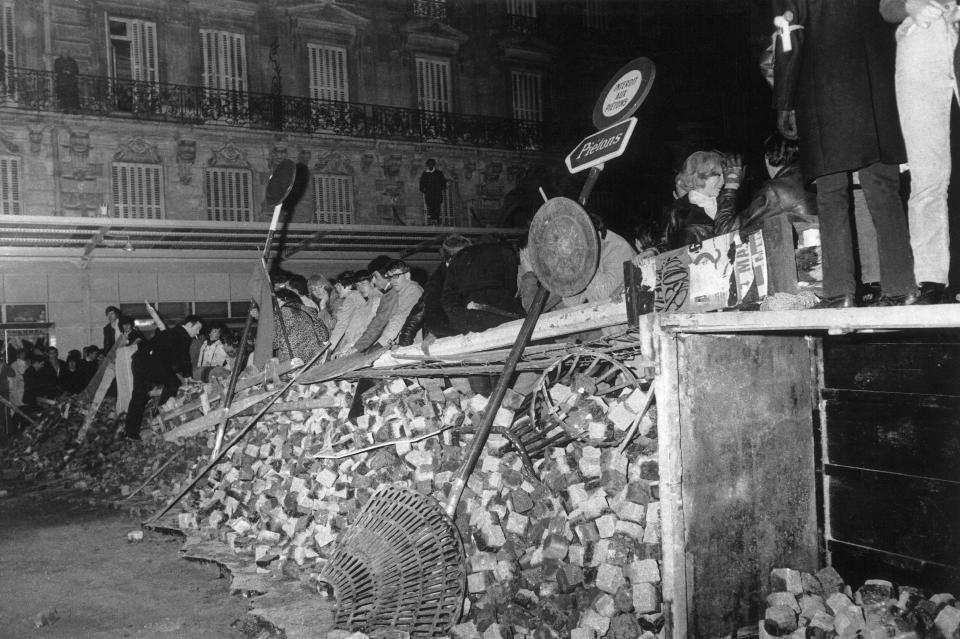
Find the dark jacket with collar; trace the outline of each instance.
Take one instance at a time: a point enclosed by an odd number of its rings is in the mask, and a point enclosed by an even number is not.
[[[723,188],[717,199],[717,214],[712,220],[702,207],[691,202],[688,194],[676,199],[667,211],[665,230],[658,247],[661,251],[672,250],[726,233],[736,230],[740,227],[735,205],[737,189]]]

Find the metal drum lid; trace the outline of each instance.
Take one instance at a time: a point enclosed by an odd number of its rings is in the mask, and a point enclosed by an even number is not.
[[[599,240],[597,232],[585,209],[576,202],[567,198],[557,197],[549,200],[539,209],[531,222],[528,245],[533,270],[542,284],[552,293],[565,297],[582,292],[593,278],[597,269],[599,258]]]
[[[296,165],[291,159],[283,159],[277,165],[272,172],[266,187],[265,201],[268,206],[275,206],[283,202],[290,193],[294,185],[296,176]]]

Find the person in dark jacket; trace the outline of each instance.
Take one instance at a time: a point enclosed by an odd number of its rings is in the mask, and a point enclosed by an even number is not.
[[[103,351],[107,353],[110,351],[120,334],[119,322],[121,314],[120,310],[115,306],[108,306],[105,310],[105,315],[107,319],[107,324],[103,326]]]
[[[805,188],[805,182],[799,164],[799,143],[795,140],[789,140],[777,133],[767,138],[764,145],[764,157],[770,179],[762,184],[745,210],[741,214],[741,225],[746,232],[760,227],[764,220],[776,215],[786,215],[791,222],[816,222],[817,211],[815,194]]]
[[[188,315],[178,326],[158,333],[148,342],[142,345],[133,358],[133,388],[125,422],[125,437],[131,440],[140,440],[140,428],[143,415],[150,391],[154,384],[163,384],[163,391],[160,397],[161,405],[176,394],[184,379],[189,378],[192,373],[192,364],[189,352],[191,342],[199,333],[202,328],[202,319],[196,315]]]
[[[850,0],[824,2],[817,0],[773,0],[774,13],[803,28],[790,31],[791,51],[785,51],[783,38],[776,38],[773,104],[778,112],[778,127],[785,138],[799,138],[802,148],[801,169],[805,178],[816,182],[824,276],[822,307],[846,307],[857,306],[854,248],[850,218],[850,173],[857,170],[877,234],[882,295],[877,305],[909,304],[916,291],[907,223],[900,198],[898,165],[906,161],[894,88],[895,43],[894,30],[879,14],[877,0]]]
[[[518,257],[511,247],[501,242],[491,242],[473,245],[464,245],[462,236],[448,236],[444,241],[443,247],[450,256],[441,295],[441,305],[450,322],[451,327],[459,334],[482,331],[524,316],[524,311],[517,295],[517,279]]]
[[[736,214],[736,197],[743,171],[739,156],[726,157],[715,151],[697,151],[687,158],[675,181],[677,198],[668,210],[664,233],[659,246],[661,251],[674,249],[739,229],[739,220]]]
[[[87,381],[86,375],[81,365],[82,361],[82,356],[79,350],[71,350],[68,354],[65,365],[60,371],[58,378],[59,385],[65,391],[72,394],[77,394],[81,392],[85,389]]]
[[[446,179],[442,171],[436,168],[436,160],[431,158],[426,161],[426,168],[420,176],[419,189],[422,194],[428,223],[432,225],[439,225],[442,204],[446,187]]]
[[[24,373],[24,382],[23,405],[26,409],[31,410],[38,408],[38,398],[55,399],[60,393],[57,376],[52,367],[43,355],[36,354],[30,359],[31,364]]]

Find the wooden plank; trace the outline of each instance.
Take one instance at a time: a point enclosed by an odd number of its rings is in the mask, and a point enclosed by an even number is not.
[[[829,466],[825,469],[831,476],[829,499],[831,504],[833,539],[919,559],[960,567],[960,486],[955,482],[907,477],[900,475]]]
[[[586,304],[541,314],[531,340],[540,340],[627,323],[626,305],[622,300],[612,302],[593,304]],[[515,320],[481,332],[438,339],[429,346],[429,355],[440,358],[445,358],[510,346],[515,342],[523,321]],[[376,368],[400,365],[405,363],[403,359],[406,355],[418,356],[424,354],[421,344],[399,348],[383,354],[372,366]],[[314,375],[305,375],[305,383],[314,379]]]
[[[166,441],[175,442],[180,438],[193,436],[203,431],[214,427],[220,422],[224,409],[217,409],[164,433],[163,437]],[[236,398],[229,409],[230,416],[235,416],[273,395],[271,391],[242,397]]]
[[[888,337],[873,337],[869,339],[836,338],[827,340],[824,349],[827,386],[831,388],[933,394],[960,396],[960,334],[954,334],[958,338],[948,342],[945,335],[933,342],[929,341],[907,340],[891,342]]]
[[[716,637],[754,623],[764,612],[770,569],[785,566],[813,572],[818,564],[813,434],[813,371],[810,348],[804,336],[743,335],[739,337],[686,335],[680,337],[679,396],[683,466],[682,482],[686,561],[693,571],[688,577],[690,608],[688,634],[693,637]]]
[[[898,329],[922,329],[955,328],[960,326],[960,304],[943,304],[939,305],[804,310],[796,311],[736,311],[694,314],[674,313],[658,314],[659,325],[666,330],[688,333],[734,333],[779,332],[790,331],[816,333],[825,331],[840,334],[860,331]]]
[[[662,332],[656,334],[660,356],[660,368],[654,382],[655,393],[657,397],[657,421],[661,516],[662,580],[663,609],[666,615],[666,636],[675,639],[687,639],[688,600],[684,537],[685,533],[683,503],[681,492],[682,468],[682,454],[680,432],[679,382],[678,367],[678,341],[671,335]]]
[[[827,447],[830,463],[836,464],[960,482],[960,465],[957,460],[960,452],[960,398],[943,398],[882,393],[851,393],[833,394],[834,400],[825,391]]]

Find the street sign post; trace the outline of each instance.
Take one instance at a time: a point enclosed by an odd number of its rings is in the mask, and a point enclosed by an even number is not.
[[[565,159],[565,164],[571,174],[590,168],[600,166],[607,160],[621,156],[626,148],[638,120],[632,117],[588,136],[581,141]]]
[[[649,58],[641,57],[631,61],[618,70],[602,91],[594,107],[592,120],[596,128],[600,130],[627,119],[633,115],[648,95],[656,75],[655,65]]]

